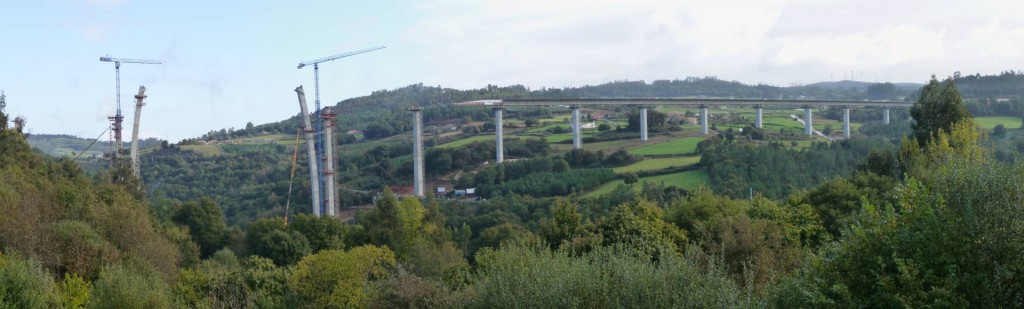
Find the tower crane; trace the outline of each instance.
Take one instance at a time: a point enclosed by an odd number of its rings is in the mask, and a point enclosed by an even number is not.
[[[304,67],[312,65],[314,69],[315,91],[315,104],[316,134],[317,138],[316,145],[316,155],[324,160],[333,160],[333,158],[322,157],[324,144],[323,139],[323,125],[320,113],[321,111],[319,89],[319,85],[318,64],[373,51],[384,49],[386,46],[378,46],[374,47],[352,51],[336,55],[300,63],[296,68],[301,69]],[[326,194],[325,190],[319,190],[321,197],[322,204],[320,206],[320,210],[329,209],[333,209],[335,200],[328,201],[323,198]],[[322,168],[323,164],[319,164],[317,173],[320,174],[319,181],[316,185],[320,188],[325,188]],[[323,211],[315,213],[324,213]]]
[[[122,149],[122,139],[121,135],[123,118],[121,110],[120,95],[120,67],[122,63],[151,64],[163,64],[157,60],[136,59],[126,58],[116,58],[108,56],[100,57],[100,61],[105,62],[112,62],[115,64],[116,84],[116,102],[117,106],[116,115],[107,118],[113,122],[112,130],[114,135],[115,142],[112,146],[113,148],[112,161],[118,157]]]

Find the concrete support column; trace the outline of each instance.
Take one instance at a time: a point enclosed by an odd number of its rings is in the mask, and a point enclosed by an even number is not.
[[[503,108],[501,107],[494,108],[495,116],[495,123],[496,145],[496,163],[503,163]]]
[[[812,107],[810,106],[806,106],[804,107],[805,111],[805,117],[804,121],[805,127],[805,131],[806,135],[813,135],[812,114]]]
[[[414,195],[418,197],[425,197],[424,192],[424,165],[423,142],[423,135],[422,116],[421,114],[422,108],[414,107],[409,110],[413,112],[413,137],[414,147],[413,151],[414,161]]]
[[[755,127],[758,128],[763,128],[763,110],[761,105],[756,105],[755,108],[756,112]]]
[[[572,106],[572,121],[573,143],[573,149],[581,149],[582,147],[581,135],[579,106]]]
[[[316,217],[321,217],[321,208],[319,188],[320,183],[316,155],[314,139],[314,131],[307,111],[307,107],[303,87],[299,86],[294,90],[297,94],[302,115],[303,115],[303,131],[305,136],[308,152],[311,192],[312,208],[312,212]]]
[[[889,124],[890,122],[890,110],[887,106],[886,108],[884,108],[883,116],[883,120],[884,124]]]
[[[335,217],[336,198],[334,168],[333,164],[334,160],[333,153],[333,133],[336,116],[330,107],[326,107],[321,114],[325,124],[324,131],[324,155],[323,159],[324,167],[322,172],[324,185],[324,197],[325,195],[324,205],[326,216]]]
[[[848,139],[851,135],[850,120],[850,108],[848,107],[844,107],[843,119],[843,123],[844,137]]]
[[[700,106],[701,110],[701,133],[706,135],[709,133],[708,116],[708,106],[706,105],[702,105]]]
[[[648,141],[648,129],[647,110],[647,106],[640,106],[640,125],[641,141]]]

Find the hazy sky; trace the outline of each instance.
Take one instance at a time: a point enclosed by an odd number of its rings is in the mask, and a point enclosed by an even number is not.
[[[750,83],[763,82],[782,86],[848,78],[868,81],[925,82],[931,75],[948,76],[954,72],[992,74],[1022,67],[1024,50],[1024,1],[760,0],[747,1],[549,0],[327,1],[271,1],[6,0],[0,6],[0,88],[7,92],[8,113],[26,116],[31,132],[97,136],[107,125],[106,117],[115,111],[113,64],[97,61],[100,56],[159,59],[164,65],[122,64],[122,106],[130,129],[138,85],[146,84],[149,98],[143,112],[142,135],[176,141],[217,129],[277,121],[299,112],[294,87],[305,84],[312,105],[312,68],[296,69],[297,63],[347,51],[386,44],[387,49],[327,63],[321,67],[321,93],[324,104],[415,83],[467,89],[488,85],[522,84],[532,88],[574,86],[618,80],[649,80],[707,76]]]

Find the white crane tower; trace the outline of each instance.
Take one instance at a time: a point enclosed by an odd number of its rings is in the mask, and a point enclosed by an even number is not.
[[[316,145],[315,150],[316,154],[324,163],[331,164],[334,159],[324,156],[323,126],[320,103],[319,86],[318,64],[377,50],[384,49],[385,45],[370,48],[348,52],[305,62],[298,64],[297,68],[301,69],[306,66],[312,65],[314,68],[315,90],[315,106],[314,117],[316,120]],[[317,209],[313,212],[318,216],[323,213],[334,214],[334,210],[336,202],[333,197],[333,192],[326,192],[329,187],[325,183],[329,181],[331,185],[334,182],[333,171],[330,165],[325,169],[325,164],[317,165],[319,177],[314,177],[312,184],[323,190],[311,190],[314,192],[319,192],[320,196],[313,199],[315,201],[322,201],[322,205],[313,205]],[[328,148],[332,145],[333,141],[328,141]],[[311,162],[315,158],[310,158]]]
[[[112,122],[112,132],[114,135],[114,142],[112,146],[112,154],[111,161],[113,162],[119,157],[122,150],[122,139],[121,135],[123,116],[121,111],[120,94],[120,67],[122,63],[151,64],[161,64],[161,62],[157,60],[134,59],[126,58],[116,58],[108,56],[100,57],[100,61],[105,62],[112,62],[115,64],[116,92],[116,102],[117,106],[116,115],[107,118]]]

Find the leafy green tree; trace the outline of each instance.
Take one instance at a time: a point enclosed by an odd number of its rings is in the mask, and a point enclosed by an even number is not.
[[[995,162],[982,162],[961,158],[953,158],[941,169],[934,169],[922,175],[922,180],[912,178],[899,188],[898,202],[894,205],[865,205],[854,224],[837,244],[829,247],[807,264],[799,275],[778,285],[774,300],[777,307],[979,307],[994,308],[1019,306],[1022,284],[1019,279],[1024,273],[1024,258],[1018,252],[1024,248],[1024,223],[1019,214],[1022,166],[1009,166]]]
[[[682,252],[686,247],[687,237],[686,232],[663,220],[663,210],[653,203],[643,199],[620,205],[613,210],[611,214],[598,222],[595,228],[602,238],[605,246],[617,244],[622,244],[646,253],[649,257],[658,258],[666,254],[672,255]]]
[[[5,113],[4,111],[6,107],[6,97],[4,93],[0,91],[0,131],[6,130],[8,125],[8,117]]]
[[[250,225],[246,233],[246,243],[251,253],[271,259],[278,265],[289,265],[293,264],[303,257],[311,252],[310,244],[304,235],[298,231],[286,228],[282,218],[269,218],[257,220]]]
[[[1005,136],[1007,132],[1006,127],[1002,124],[997,124],[993,129],[991,135],[992,136],[997,137],[1001,137]]]
[[[194,201],[185,203],[179,207],[172,217],[173,222],[187,227],[192,238],[200,248],[201,255],[204,259],[224,247],[227,243],[229,231],[221,208],[211,198],[204,198],[199,201]]]
[[[474,242],[474,247],[478,249],[483,248],[502,248],[518,242],[524,242],[536,239],[537,236],[521,225],[515,223],[507,222],[494,226],[490,227],[481,231],[479,236]]]
[[[624,183],[628,185],[637,183],[639,182],[639,178],[637,174],[632,172],[624,175]]]
[[[67,309],[75,309],[84,308],[88,304],[91,297],[90,290],[92,286],[91,282],[85,281],[82,277],[65,274],[64,279],[58,284],[59,298],[57,302],[57,307]]]
[[[312,308],[337,308],[364,307],[369,299],[369,284],[374,281],[385,278],[389,273],[389,269],[397,264],[394,253],[387,248],[370,245],[353,248],[349,251],[333,250],[326,250],[304,257],[295,267],[288,278],[288,284],[293,294],[305,305]]]
[[[91,294],[90,307],[97,308],[171,308],[170,289],[156,274],[149,270],[139,267],[128,267],[117,264],[104,268],[100,273],[99,277],[94,283]]]
[[[851,215],[857,210],[861,209],[861,201],[862,195],[854,184],[843,178],[835,178],[820,185],[809,192],[807,196],[807,201],[816,211],[823,221],[823,225],[826,230],[837,237],[841,231],[845,229]]]
[[[323,250],[334,249],[342,249],[344,245],[345,226],[335,218],[329,217],[318,217],[307,214],[299,214],[291,217],[288,228],[299,232],[309,241],[310,247],[313,253]]]
[[[886,82],[887,83],[875,83],[868,86],[865,92],[868,99],[873,100],[889,100],[898,98],[900,92],[895,84]]]
[[[585,232],[585,227],[582,221],[582,216],[578,210],[578,205],[571,203],[568,199],[562,198],[557,198],[551,210],[552,216],[548,218],[541,219],[540,228],[540,234],[553,250],[563,245],[569,245],[576,248]]]
[[[517,245],[499,250],[485,250],[477,255],[478,269],[472,279],[474,284],[466,288],[470,297],[465,304],[452,307],[483,308],[714,308],[757,307],[735,283],[725,278],[723,271],[714,264],[702,266],[693,254],[682,255],[670,254],[661,256],[657,261],[652,261],[647,252],[634,249],[628,246],[599,247],[589,252],[579,252],[566,248],[552,251],[547,248]]]
[[[952,132],[953,124],[973,118],[965,106],[960,93],[952,79],[948,79],[942,84],[934,77],[922,88],[919,98],[911,109],[911,114],[915,121],[912,125],[914,137],[922,148],[941,130],[947,133]]]
[[[657,131],[665,127],[667,116],[666,114],[650,108],[647,113],[647,123],[650,131]],[[627,118],[628,123],[626,129],[630,131],[639,132],[640,130],[640,113],[637,111],[632,111],[628,113]]]
[[[114,262],[121,253],[112,243],[108,241],[85,222],[73,220],[65,220],[53,224],[51,228],[55,238],[53,243],[57,249],[63,252],[74,252],[75,254],[64,255],[61,263],[69,273],[94,279],[104,265]]]
[[[373,209],[364,216],[360,218],[360,225],[364,228],[369,239],[370,243],[395,248],[399,242],[400,224],[399,204],[398,200],[389,188],[385,188],[385,190]]]
[[[52,306],[56,300],[55,285],[51,276],[43,268],[41,264],[33,260],[20,257],[0,254],[0,308],[46,308]]]

